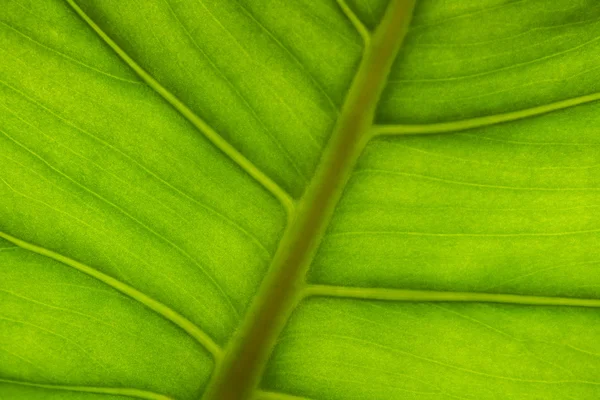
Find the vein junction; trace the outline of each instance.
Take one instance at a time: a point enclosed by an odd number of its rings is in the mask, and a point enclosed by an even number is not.
[[[587,95],[581,96],[548,104],[521,110],[505,113],[457,121],[432,124],[412,125],[395,124],[393,125],[379,125],[375,124],[372,128],[371,133],[371,137],[387,135],[421,135],[447,133],[453,133],[522,119],[568,108],[575,106],[600,100],[600,92]]]
[[[219,149],[274,196],[278,199],[285,209],[288,215],[288,220],[292,220],[295,208],[295,200],[282,188],[222,137],[217,132],[173,94],[163,86],[147,72],[119,46],[80,8],[74,0],[65,0],[71,7],[98,35],[107,45],[111,47],[120,58],[136,72],[140,78],[160,95]]]

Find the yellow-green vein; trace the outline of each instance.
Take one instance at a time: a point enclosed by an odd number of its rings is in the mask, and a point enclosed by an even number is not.
[[[345,15],[355,28],[363,39],[365,47],[366,48],[370,45],[371,37],[371,33],[369,30],[358,17],[351,8],[346,2],[345,0],[336,0],[339,6]]]
[[[58,385],[54,385],[34,383],[5,379],[0,379],[0,383],[16,385],[55,390],[92,393],[101,394],[106,394],[120,396],[125,396],[139,399],[152,400],[175,400],[170,397],[160,394],[148,391],[130,388],[114,388],[104,387],[82,386]]]
[[[115,289],[139,302],[182,329],[204,347],[213,357],[218,362],[222,357],[222,349],[203,331],[197,326],[186,318],[169,307],[134,288],[124,283],[89,266],[53,251],[25,241],[3,232],[0,232],[0,237],[22,248],[65,264],[99,280]]]
[[[125,63],[126,63],[153,89],[178,111],[208,139],[220,150],[225,154],[281,202],[288,214],[288,219],[292,219],[295,207],[295,200],[282,188],[223,138],[209,125],[174,95],[158,82],[135,61],[119,46],[78,6],[74,0],[65,0],[71,7]]]
[[[527,118],[569,108],[575,106],[600,100],[600,93],[590,94],[543,105],[521,110],[475,118],[441,123],[408,125],[399,124],[381,125],[374,125],[371,131],[371,136],[398,135],[422,135],[446,133],[451,133],[493,125]]]
[[[539,296],[472,292],[454,292],[381,288],[349,287],[326,285],[320,285],[308,284],[302,291],[302,298],[319,296],[325,297],[351,298],[356,299],[390,301],[427,302],[477,302],[534,305],[590,307],[595,308],[600,307],[600,299],[595,299],[560,297]]]

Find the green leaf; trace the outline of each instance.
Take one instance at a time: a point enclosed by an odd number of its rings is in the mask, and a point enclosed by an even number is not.
[[[0,398],[23,400],[204,400],[515,399],[596,400],[600,395],[600,277],[598,273],[600,181],[600,68],[600,8],[596,1],[500,0],[291,0],[151,0],[4,0],[0,18]]]

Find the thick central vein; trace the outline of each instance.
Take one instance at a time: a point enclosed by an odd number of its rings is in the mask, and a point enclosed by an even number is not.
[[[221,151],[226,155],[274,196],[278,199],[285,208],[289,216],[292,215],[295,207],[294,199],[282,188],[221,136],[209,125],[173,94],[163,86],[146,71],[119,46],[78,6],[74,0],[65,0],[73,9],[120,58],[135,71],[138,76],[160,95]]]
[[[256,385],[266,360],[275,340],[290,312],[299,289],[298,282],[303,279],[304,273],[321,238],[357,159],[369,135],[377,103],[385,85],[389,71],[406,33],[415,0],[397,0],[391,2],[382,21],[370,41],[344,103],[341,113],[315,175],[301,201],[296,217],[283,236],[271,267],[271,271],[254,303],[246,321],[228,352],[228,361],[215,377],[208,397],[220,400],[244,400],[252,391]]]

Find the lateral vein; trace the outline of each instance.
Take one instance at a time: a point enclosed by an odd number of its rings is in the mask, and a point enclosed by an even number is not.
[[[542,296],[469,292],[453,292],[384,288],[348,287],[328,285],[307,284],[302,293],[303,297],[327,297],[348,298],[370,300],[416,302],[474,302],[520,304],[525,305],[546,305],[600,308],[600,299]]]
[[[40,246],[30,243],[8,234],[0,231],[0,237],[24,249],[49,258],[62,263],[90,276],[97,279],[142,304],[182,329],[206,349],[213,357],[215,361],[219,361],[222,356],[222,349],[205,332],[192,322],[166,305],[154,299],[140,291],[114,278],[99,271],[92,267]]]
[[[160,394],[144,390],[129,388],[114,388],[104,387],[82,386],[60,385],[41,384],[0,378],[0,383],[1,383],[40,388],[66,391],[83,392],[102,394],[107,394],[132,397],[133,398],[149,400],[174,400],[173,398]]]
[[[370,30],[369,30],[346,2],[345,0],[337,0],[338,5],[360,35],[362,38],[366,49],[370,44],[371,38],[371,34]]]
[[[600,100],[600,93],[594,93],[577,97],[543,105],[521,110],[510,112],[456,121],[430,124],[390,124],[374,125],[371,131],[372,137],[380,136],[403,135],[422,135],[446,133],[453,133],[503,123],[514,121],[565,109],[579,105]]]
[[[260,184],[275,197],[279,200],[288,213],[288,218],[291,219],[295,208],[295,200],[281,187],[263,172],[222,137],[207,123],[196,114],[172,93],[163,86],[146,71],[106,34],[77,4],[74,0],[65,0],[84,22],[88,24],[103,41],[127,64],[134,70],[136,74],[170,104],[208,139],[213,144]]]

